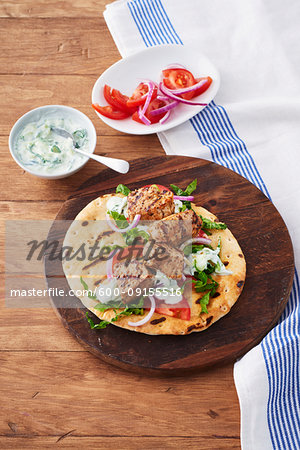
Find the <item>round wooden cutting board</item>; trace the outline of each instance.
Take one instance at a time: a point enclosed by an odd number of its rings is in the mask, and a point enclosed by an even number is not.
[[[245,179],[230,170],[209,161],[184,157],[163,156],[150,159],[140,159],[132,163],[130,173],[123,175],[107,170],[88,180],[63,204],[50,231],[51,236],[55,235],[57,220],[73,220],[79,212],[92,200],[101,195],[114,192],[117,185],[122,183],[133,189],[149,184],[160,184],[168,186],[171,182],[185,188],[195,177],[199,180],[194,202],[213,212],[220,221],[224,221],[237,239],[244,253],[247,265],[247,277],[242,294],[229,313],[205,331],[183,336],[151,336],[122,329],[112,325],[103,330],[91,330],[85,316],[87,311],[76,297],[64,298],[63,308],[61,304],[61,297],[53,295],[52,302],[66,328],[92,353],[110,363],[136,372],[152,374],[170,374],[175,375],[235,360],[257,344],[276,323],[286,304],[291,290],[294,271],[294,261],[292,245],[287,229],[280,215],[272,203],[253,185]],[[45,272],[49,287],[69,289],[61,267],[61,274],[59,278],[53,276],[52,262],[46,257],[45,264]],[[60,234],[59,239],[64,239],[64,233]],[[99,322],[94,315],[93,320]]]

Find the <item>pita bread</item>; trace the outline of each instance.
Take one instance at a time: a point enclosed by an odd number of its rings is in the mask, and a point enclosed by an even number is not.
[[[128,325],[128,322],[140,321],[149,311],[144,311],[144,316],[138,315],[124,316],[112,324],[136,332],[152,335],[182,335],[205,330],[218,320],[227,314],[238,299],[244,286],[246,274],[246,262],[242,251],[237,241],[229,229],[223,230],[211,230],[212,247],[217,248],[219,238],[221,238],[221,246],[220,257],[228,270],[232,271],[232,275],[212,275],[219,285],[216,293],[207,306],[208,313],[201,313],[201,307],[199,300],[204,294],[193,291],[190,299],[191,317],[189,321],[154,313],[149,322],[141,326],[136,327]],[[106,203],[110,197],[116,195],[123,198],[123,194],[109,194],[102,197],[97,198],[86,206],[77,216],[67,232],[63,245],[78,248],[78,241],[86,242],[92,246],[97,240],[101,240],[101,245],[108,244],[113,241],[115,244],[124,245],[124,240],[120,233],[112,232],[111,228],[105,223]],[[89,262],[73,259],[69,261],[63,261],[63,268],[69,284],[74,291],[82,291],[83,287],[80,281],[80,274],[92,291],[106,277],[106,262]],[[115,312],[112,308],[102,312],[94,308],[97,302],[85,295],[78,295],[83,304],[100,319],[109,321],[115,316]],[[216,216],[203,208],[192,204],[193,209],[198,214],[213,221],[217,220]],[[99,234],[99,220],[102,224],[101,231]]]

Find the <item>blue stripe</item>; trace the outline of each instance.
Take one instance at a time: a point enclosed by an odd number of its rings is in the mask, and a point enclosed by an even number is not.
[[[161,13],[161,17],[167,27],[170,32],[170,33],[176,44],[182,44],[183,46],[183,43],[181,39],[175,30],[169,18],[161,1],[162,0],[154,0],[155,3],[158,9]]]
[[[162,40],[158,38],[158,36],[155,32],[153,25],[153,22],[142,0],[138,1],[140,2],[135,2],[136,7],[139,11],[143,18],[143,23],[146,23],[146,26],[149,31],[149,37],[151,38],[153,45],[161,44]]]
[[[144,42],[147,48],[148,47],[150,46],[150,42],[149,42],[142,26],[137,15],[134,7],[132,4],[132,2],[129,2],[128,5],[130,11],[134,21],[137,27]]]
[[[300,350],[296,342],[300,335],[299,324],[300,320],[299,299],[300,288],[298,275],[295,270],[293,289],[286,309],[278,325],[266,336],[261,345],[266,366],[269,383],[269,393],[267,409],[268,426],[273,447],[279,450],[300,450],[300,402],[299,356]],[[209,149],[213,161],[232,169],[249,180],[271,199],[270,195],[253,159],[243,141],[237,134],[223,106],[211,102],[209,106],[192,118],[190,122],[201,143]],[[133,0],[128,2],[129,9],[144,42],[147,47],[160,43],[183,44],[168,16],[161,0]]]
[[[146,6],[144,7],[149,10],[149,14],[152,18],[152,22],[156,30],[157,36],[161,35],[161,40],[163,44],[165,44],[169,43],[168,38],[165,34],[159,22],[155,8],[153,8],[152,3],[151,1],[145,0],[144,2]]]
[[[198,136],[201,134],[206,146],[210,149],[212,155],[214,153],[215,162],[224,165],[228,165],[229,161],[222,145],[216,137],[212,135],[212,130],[211,126],[210,121],[206,119],[206,115],[204,113],[201,117],[202,120],[200,120],[200,115],[194,116],[194,122],[199,131]]]

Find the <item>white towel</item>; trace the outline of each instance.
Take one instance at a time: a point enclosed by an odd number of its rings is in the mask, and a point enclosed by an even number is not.
[[[167,154],[185,155],[209,159],[232,169],[246,177],[263,191],[274,203],[284,218],[292,238],[296,261],[296,272],[292,294],[280,322],[261,343],[235,364],[234,376],[241,407],[241,437],[243,450],[277,449],[300,450],[300,318],[299,281],[297,273],[300,269],[300,56],[299,45],[300,1],[292,0],[284,3],[279,0],[184,0],[119,0],[107,6],[104,16],[111,33],[120,52],[123,57],[150,46],[171,43],[179,45],[193,43],[213,61],[221,73],[221,89],[213,102],[193,119],[171,130],[158,135]]]

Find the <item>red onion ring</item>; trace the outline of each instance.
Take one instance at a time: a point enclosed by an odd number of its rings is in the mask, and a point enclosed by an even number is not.
[[[194,196],[173,196],[174,201],[175,200],[188,201],[192,201],[194,200]]]
[[[206,83],[206,79],[202,79],[204,80],[201,80],[195,84],[191,86],[185,88],[177,89],[172,89],[171,92],[176,95],[182,94],[186,93],[191,92],[198,89],[198,88],[202,87],[202,85]]]
[[[166,113],[159,121],[160,124],[164,124],[168,119],[170,115],[170,110],[166,112]]]
[[[113,262],[113,258],[111,258],[111,257],[114,252],[114,249],[109,255],[106,263],[106,267],[107,277],[108,279],[112,279],[113,277],[113,268],[112,266]],[[117,250],[116,255],[118,252]]]
[[[197,237],[193,238],[192,238],[183,243],[180,247],[180,250],[182,250],[187,246],[191,244],[196,243],[206,245],[210,245],[212,241],[208,238],[204,238]]]
[[[128,321],[128,325],[134,327],[143,325],[149,321],[154,313],[156,305],[155,304],[155,300],[153,296],[149,296],[149,299],[151,303],[151,307],[149,312],[144,318],[139,321],[136,322]]]
[[[136,215],[133,220],[129,226],[123,229],[118,228],[113,222],[112,224],[111,218],[109,214],[106,214],[106,219],[109,225],[113,231],[117,232],[124,233],[136,227],[141,217],[140,213]]]
[[[184,99],[174,94],[173,94],[172,90],[170,90],[164,86],[165,85],[161,82],[160,81],[159,88],[161,91],[163,93],[168,97],[171,99],[176,100],[182,103],[195,106],[207,106],[207,103],[194,102],[187,100]]]
[[[146,125],[151,125],[151,121],[145,116],[145,113],[150,103],[154,90],[156,86],[154,82],[150,80],[144,82],[148,87],[148,91],[146,100],[143,106],[144,107],[139,107],[138,114],[139,117],[142,122]]]
[[[168,98],[169,97],[163,96],[159,96],[156,98],[163,101],[167,104],[166,105],[160,108],[154,110],[150,112],[151,117],[152,116],[155,116],[160,114],[165,113],[169,111],[178,105],[179,102],[175,100],[173,101]]]
[[[143,114],[141,106],[139,106],[138,113],[138,115],[140,119],[145,125],[149,126],[151,125],[151,121]]]

